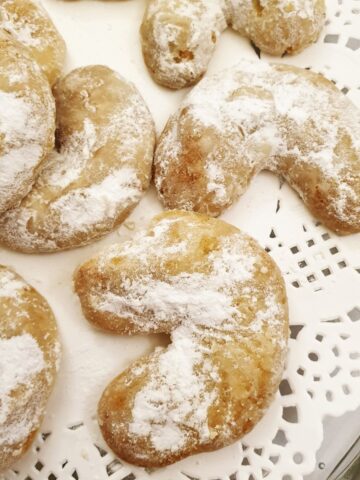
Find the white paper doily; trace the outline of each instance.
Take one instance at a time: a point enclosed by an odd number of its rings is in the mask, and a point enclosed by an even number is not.
[[[97,402],[105,385],[133,360],[156,345],[168,342],[166,336],[122,337],[97,332],[88,325],[82,316],[78,301],[72,291],[71,275],[75,267],[105,245],[132,237],[132,227],[141,228],[161,207],[153,191],[149,192],[124,226],[101,241],[82,249],[51,255],[23,255],[0,249],[0,263],[11,265],[47,298],[57,316],[63,344],[63,358],[61,372],[41,431],[27,455],[10,471],[3,475],[2,480],[54,480],[58,479],[113,480],[262,480],[300,480],[315,469],[315,455],[322,442],[322,421],[326,415],[339,416],[358,407],[360,398],[360,234],[341,238],[316,223],[293,191],[272,174],[262,173],[256,178],[248,191],[237,204],[223,215],[224,219],[238,226],[259,240],[279,264],[286,279],[290,307],[291,337],[287,366],[279,393],[265,417],[243,441],[217,452],[195,456],[164,469],[151,472],[122,463],[110,453],[100,435],[95,418]],[[45,0],[45,4],[67,41],[69,53],[68,69],[92,63],[105,63],[136,83],[152,111],[159,131],[186,93],[168,91],[154,84],[143,64],[138,33],[145,2],[140,0],[124,2],[63,2],[59,0]],[[267,60],[289,63],[321,71],[330,78],[360,107],[360,0],[328,0],[328,19],[326,28],[318,43],[297,56],[278,59],[262,55]],[[209,70],[213,72],[234,64],[240,57],[256,58],[256,53],[246,40],[227,30],[223,35]]]

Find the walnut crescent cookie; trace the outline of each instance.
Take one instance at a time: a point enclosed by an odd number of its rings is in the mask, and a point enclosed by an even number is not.
[[[47,401],[52,389],[59,366],[61,351],[55,318],[48,304],[40,294],[12,270],[4,266],[0,266],[0,370],[1,374],[0,391],[0,472],[11,466],[29,447],[35,435],[41,424],[45,411]]]
[[[41,71],[39,66],[24,47],[5,32],[0,29],[0,174],[0,214],[19,203],[28,192],[35,180],[46,156],[53,147],[55,126],[55,104],[48,81]]]
[[[32,56],[38,63],[47,77],[52,86],[60,75],[65,61],[66,47],[63,39],[45,10],[38,1],[30,0],[0,0],[0,28],[6,31],[22,44],[28,48]]]
[[[137,361],[111,382],[104,392],[98,407],[99,424],[106,442],[119,457],[139,466],[158,467],[167,465],[194,454],[218,449],[237,441],[258,422],[271,402],[280,382],[287,350],[288,330],[288,311],[285,287],[280,271],[269,255],[251,238],[225,222],[192,212],[174,211],[160,214],[153,219],[147,231],[139,235],[132,241],[112,246],[81,266],[74,275],[75,290],[79,296],[84,314],[93,325],[105,330],[122,334],[151,333],[169,333],[172,343],[166,348],[160,348]]]
[[[160,138],[155,156],[154,176],[157,189],[162,200],[167,208],[192,210],[215,216],[220,214],[244,193],[254,175],[265,168],[284,177],[300,196],[313,215],[331,229],[340,234],[360,232],[360,111],[331,82],[319,74],[292,66],[243,61],[234,67],[204,79],[185,99],[177,112],[169,120]]]
[[[317,40],[325,22],[325,0],[149,0],[141,28],[142,46],[144,58],[150,72],[158,83],[171,88],[176,89],[192,85],[198,81],[206,71],[220,35],[229,26],[248,38],[263,51],[275,55],[299,52]]]
[[[137,204],[150,183],[155,137],[155,127],[147,106],[135,87],[109,68],[102,66],[89,66],[74,70],[58,82],[54,89],[57,123],[56,141],[57,149],[48,156],[45,167],[40,174],[30,192],[16,208],[9,210],[0,217],[0,242],[12,249],[24,252],[50,252],[82,246],[106,234],[122,222]]]

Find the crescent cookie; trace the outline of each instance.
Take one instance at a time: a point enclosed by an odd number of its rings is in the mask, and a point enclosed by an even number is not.
[[[325,0],[149,0],[141,28],[142,45],[144,58],[150,72],[158,83],[174,89],[192,85],[198,81],[206,71],[220,35],[229,26],[252,41],[262,51],[279,56],[288,53],[297,53],[317,40],[325,22]]]
[[[51,392],[59,365],[60,355],[60,347],[55,318],[49,306],[43,297],[17,274],[7,267],[0,266],[0,370],[1,374],[0,391],[0,472],[13,464],[29,447],[35,435],[41,424],[48,398]]]
[[[49,252],[77,247],[88,243],[112,230],[123,221],[138,202],[149,185],[155,138],[155,131],[152,118],[142,98],[134,86],[105,66],[88,66],[73,71],[57,83],[54,89],[57,114],[56,150],[50,154],[42,171],[29,194],[24,198],[19,206],[8,211],[0,217],[0,242],[10,248],[24,252]]]
[[[0,30],[0,173],[0,214],[19,203],[28,192],[36,178],[46,156],[53,146],[55,125],[55,104],[48,81],[41,71],[39,66],[24,47],[5,32]]]
[[[167,348],[160,348],[138,360],[110,383],[103,393],[98,409],[99,423],[106,442],[118,456],[139,466],[150,467],[165,466],[193,454],[219,449],[239,439],[259,421],[272,400],[281,379],[287,347],[288,331],[288,307],[283,279],[271,257],[251,238],[225,222],[190,212],[173,211],[158,215],[152,221],[147,231],[129,242],[112,246],[81,266],[74,275],[75,289],[79,296],[84,314],[91,323],[105,330],[122,334],[149,333],[169,333],[172,341]]]
[[[61,73],[65,60],[66,47],[64,41],[50,18],[45,10],[38,1],[30,0],[2,0],[0,4],[0,28],[6,31],[10,34],[17,40],[29,49],[30,53],[40,66],[47,77],[52,86],[55,82]]]
[[[292,66],[243,61],[234,67],[204,79],[186,98],[177,112],[169,120],[160,138],[155,157],[155,183],[161,198],[166,207],[193,210],[215,216],[220,214],[244,193],[252,178],[261,170],[266,169],[283,176],[299,194],[310,211],[328,227],[340,234],[360,232],[360,112],[331,82],[319,74]]]

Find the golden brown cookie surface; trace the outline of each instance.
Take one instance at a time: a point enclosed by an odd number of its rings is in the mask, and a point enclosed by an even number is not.
[[[81,266],[74,276],[75,288],[80,298],[85,316],[97,327],[119,333],[157,332],[170,333],[172,343],[166,348],[161,348],[135,362],[107,387],[99,403],[99,422],[104,438],[117,455],[129,462],[148,467],[165,466],[192,454],[218,449],[237,440],[257,423],[270,403],[281,379],[288,338],[288,314],[285,288],[280,272],[272,260],[254,240],[225,222],[194,213],[175,211],[161,214],[154,218],[146,232],[129,242],[112,246]]]
[[[155,131],[152,118],[142,98],[134,86],[109,68],[102,66],[89,66],[74,70],[58,82],[54,89],[57,111],[56,151],[52,152],[46,160],[46,165],[30,192],[17,208],[7,211],[0,219],[0,241],[11,248],[26,252],[47,252],[72,248],[88,243],[110,231],[124,220],[137,203],[149,185],[155,138]]]
[[[219,215],[245,191],[253,176],[261,170],[267,169],[283,176],[299,194],[310,211],[328,227],[341,234],[360,232],[360,112],[332,83],[319,74],[292,66],[243,61],[234,67],[204,79],[186,98],[177,112],[169,120],[158,143],[155,159],[155,182],[161,198],[167,208],[179,208],[193,210],[215,216]]]
[[[0,265],[0,370],[1,374],[0,393],[0,472],[14,463],[29,447],[41,423],[45,410],[46,404],[52,388],[59,365],[60,353],[60,347],[55,319],[49,306],[42,296],[30,286],[19,276],[10,269]]]
[[[26,47],[32,56],[40,66],[47,77],[51,85],[53,85],[61,73],[65,59],[66,47],[64,41],[60,35],[52,21],[40,3],[35,0],[2,0],[0,3],[0,28],[8,32],[11,36]]]
[[[196,83],[205,73],[210,60],[222,31],[229,26],[248,38],[263,51],[275,55],[298,52],[317,40],[325,20],[325,7],[324,0],[180,0],[149,0],[141,28],[142,45],[145,62],[154,78],[157,82],[170,88],[181,88]]]
[[[48,81],[37,64],[22,45],[11,38],[7,33],[0,30],[0,173],[0,214],[17,204],[26,195],[36,178],[45,158],[53,146],[55,125],[55,104]]]

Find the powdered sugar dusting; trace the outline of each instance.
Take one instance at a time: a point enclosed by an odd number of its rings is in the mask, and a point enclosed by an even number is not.
[[[38,429],[44,413],[45,405],[53,384],[55,374],[59,367],[60,353],[60,345],[57,339],[55,322],[49,307],[41,296],[13,271],[5,267],[0,267],[0,311],[1,315],[0,330],[0,463],[2,468],[10,466],[29,444],[33,433]]]
[[[14,43],[3,32],[0,36],[2,44],[2,61],[0,67],[0,76],[1,84],[5,86],[0,92],[0,213],[11,207],[25,196],[34,180],[36,168],[38,167],[51,144],[51,137],[54,127],[54,102],[48,82],[41,74],[39,67],[18,44]],[[32,88],[28,88],[28,81],[32,80]]]
[[[18,41],[28,46],[37,47],[41,44],[41,39],[35,36],[34,33],[36,33],[37,29],[34,25],[27,23],[21,23],[17,25],[10,21],[8,15],[5,16],[6,19],[1,23],[1,27],[7,31],[15,36]]]
[[[47,139],[46,136],[48,125],[44,125],[43,121],[40,117],[44,112],[45,102],[43,107],[39,105],[41,100],[35,91],[23,97],[17,93],[0,91],[0,138],[2,146],[2,150],[0,153],[0,212],[8,203],[9,199],[14,193],[14,185],[16,190],[16,185],[27,184],[32,177],[34,168],[38,165],[42,158],[43,154],[43,146]]]
[[[0,297],[15,298],[19,299],[19,293],[22,289],[26,288],[26,284],[17,276],[11,271],[7,270],[8,271],[1,272],[0,279]],[[1,367],[0,370],[1,372]]]
[[[130,316],[137,322],[137,316],[147,310],[153,312],[157,321],[175,321],[179,319],[206,319],[211,318],[211,322],[220,323],[237,311],[231,305],[231,299],[211,286],[207,287],[208,279],[202,274],[182,274],[171,278],[169,282],[164,282],[148,278],[138,279],[128,286],[126,296],[122,297],[117,296],[110,292],[106,292],[99,303],[98,297],[94,299],[97,310],[114,313],[120,316]],[[200,294],[198,289],[202,286]]]
[[[41,145],[32,144],[28,145],[24,145],[17,148],[13,148],[7,153],[1,156],[0,171],[0,195],[4,190],[6,194],[10,185],[16,184],[20,181],[21,182],[28,172],[33,170],[37,165],[42,155],[42,150],[40,146]]]
[[[51,84],[54,84],[60,73],[64,62],[65,52],[65,44],[45,10],[39,1],[35,0],[3,0],[0,5],[0,28],[9,34],[18,42],[26,47],[47,76]]]
[[[38,164],[42,151],[40,144],[42,137],[38,122],[39,118],[34,111],[34,105],[31,100],[22,97],[15,93],[0,91],[0,136],[5,147],[4,152],[0,158],[0,192],[7,189],[18,181],[18,177],[22,177],[24,170],[31,170]]]
[[[220,201],[226,197],[226,191],[224,187],[224,174],[222,170],[221,166],[220,166],[213,162],[208,162],[206,166],[206,172],[208,180],[208,191],[215,194],[216,198]]]
[[[284,15],[289,17],[299,15],[302,19],[311,18],[315,15],[315,4],[314,0],[281,0],[277,2],[276,6],[282,13]],[[261,5],[265,8],[270,4],[273,3],[272,0],[260,0]]]
[[[141,193],[141,184],[134,169],[125,167],[107,176],[103,181],[88,188],[73,190],[68,194],[63,196],[51,205],[51,209],[60,212],[60,219],[64,228],[79,231],[89,230],[91,226],[99,224],[105,218],[115,218],[120,204],[123,210],[140,199]]]
[[[19,97],[16,93],[0,91],[0,132],[4,137],[4,141],[15,143],[19,140],[19,137],[25,136],[29,138],[34,136],[36,137],[38,133],[38,125],[36,125],[33,117],[31,116],[33,108],[31,104],[23,98]]]
[[[1,377],[0,388],[0,446],[18,443],[26,438],[33,429],[37,419],[33,422],[26,418],[20,419],[19,424],[7,423],[8,417],[10,410],[10,405],[13,401],[10,394],[21,385],[31,385],[35,375],[44,370],[45,366],[44,356],[35,339],[29,333],[7,339],[0,339],[0,373]]]
[[[157,452],[169,451],[176,452],[186,444],[186,435],[184,428],[196,429],[199,433],[200,441],[205,442],[210,439],[210,431],[207,424],[208,408],[213,404],[217,395],[216,388],[206,389],[206,380],[209,375],[216,379],[216,370],[209,360],[205,361],[194,340],[186,329],[180,327],[173,335],[173,342],[166,352],[160,353],[158,362],[146,386],[136,395],[132,414],[133,418],[129,428],[130,434],[150,437],[152,443]],[[182,428],[178,428],[180,423]]]
[[[161,280],[153,279],[151,275],[146,275],[138,277],[132,281],[127,279],[123,280],[126,293],[119,296],[110,291],[104,292],[102,297],[97,294],[93,297],[94,307],[100,311],[110,312],[122,317],[131,317],[134,322],[143,322],[143,315],[150,312],[155,324],[159,322],[190,322],[194,324],[213,326],[224,326],[224,322],[232,322],[232,318],[238,319],[237,309],[233,306],[232,289],[236,282],[244,282],[252,276],[254,268],[255,258],[247,256],[242,250],[243,243],[240,238],[236,239],[232,238],[231,242],[224,241],[221,250],[209,256],[212,267],[210,274],[206,274],[198,272],[184,273]],[[133,246],[137,255],[146,264],[151,257],[153,250],[157,250],[157,255],[181,255],[181,249],[175,246],[170,252],[167,248],[159,250],[159,246],[156,237],[146,237],[150,242],[140,240],[141,250],[135,245],[127,244],[124,248],[125,255],[131,255]],[[165,222],[157,226],[157,235],[163,235]],[[151,328],[151,322],[147,318],[146,325]],[[154,248],[148,247],[151,241]],[[186,248],[182,254],[186,256]],[[227,293],[226,288],[230,289]]]
[[[44,178],[41,178],[42,184],[46,184],[57,189],[64,189],[68,187],[79,178],[94,150],[97,142],[97,135],[95,126],[89,118],[84,118],[83,127],[80,131],[74,133],[66,139],[66,145],[64,145],[60,153],[54,150],[49,154],[45,171],[43,172]]]
[[[259,0],[259,8],[264,10],[272,8],[280,12],[285,18],[289,18],[298,16],[303,19],[313,19],[316,15],[316,2],[313,0],[278,0],[275,2],[272,0]],[[244,12],[255,9],[254,0],[225,0],[228,5],[238,12],[236,19],[238,21],[242,20],[242,17],[245,17]],[[262,12],[263,16],[266,12]],[[241,8],[243,12],[241,15]]]
[[[29,22],[29,18],[19,16],[13,10],[14,0],[4,0],[0,6],[0,27],[2,28],[11,34],[20,42],[29,47],[40,47],[43,40],[39,37],[40,26],[33,22]],[[43,13],[40,4],[37,4],[37,14],[41,19]],[[44,44],[41,47],[44,48]]]

